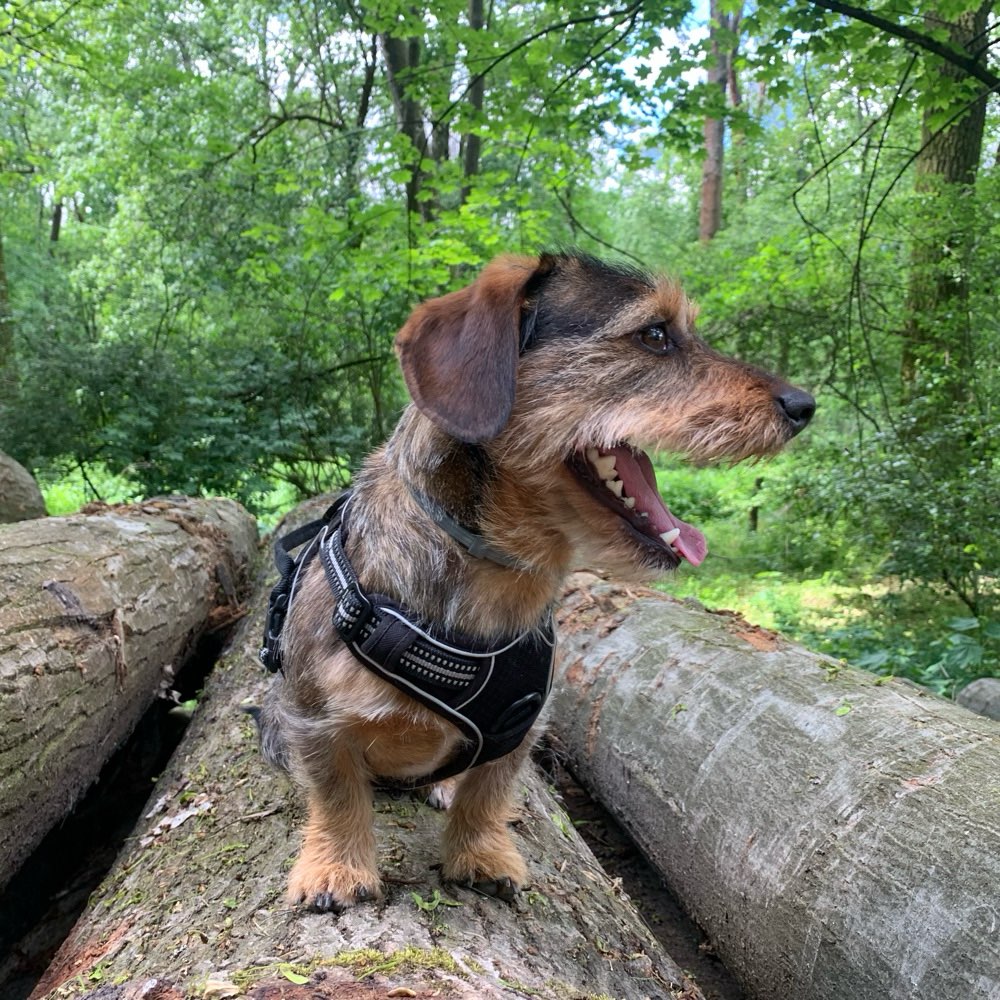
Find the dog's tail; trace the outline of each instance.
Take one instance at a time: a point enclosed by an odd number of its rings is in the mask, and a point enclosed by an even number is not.
[[[289,771],[288,751],[278,720],[270,709],[274,699],[269,699],[263,708],[253,705],[242,705],[242,710],[253,719],[258,732],[259,743],[262,755],[269,764],[285,772]]]

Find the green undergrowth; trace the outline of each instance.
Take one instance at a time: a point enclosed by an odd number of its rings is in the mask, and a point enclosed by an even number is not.
[[[657,470],[659,489],[674,513],[698,527],[707,537],[709,554],[697,569],[686,563],[657,586],[678,599],[692,598],[709,608],[735,610],[753,624],[772,629],[815,650],[883,676],[903,676],[948,697],[977,677],[1000,674],[1000,623],[974,618],[963,604],[939,586],[901,582],[881,571],[880,560],[853,547],[850,540],[816,536],[793,520],[780,502],[783,461],[732,468],[692,469],[665,461]],[[756,531],[750,529],[750,510],[757,505]]]
[[[834,524],[803,518],[796,512],[794,472],[804,459],[793,451],[765,463],[697,469],[678,461],[662,458],[656,467],[659,490],[674,513],[699,528],[708,538],[709,554],[701,567],[682,566],[658,586],[678,598],[693,598],[710,608],[736,610],[752,623],[775,630],[811,648],[884,676],[904,676],[948,697],[976,677],[1000,674],[1000,622],[976,618],[941,586],[900,582],[886,571],[883,559]],[[97,498],[115,504],[143,499],[137,479],[94,464],[41,474],[40,483],[50,515],[71,513]],[[282,514],[299,500],[298,491],[287,479],[276,478],[252,499],[262,530],[272,529]],[[329,481],[331,489],[346,476],[346,466],[331,463],[309,474]]]
[[[92,466],[85,469],[75,467],[63,470],[52,469],[39,473],[38,481],[50,516],[59,516],[75,513],[86,504],[100,500],[110,503],[127,503],[143,499],[138,483],[125,475],[116,474],[102,466]]]
[[[79,466],[54,467],[39,472],[38,481],[50,516],[60,516],[75,513],[85,505],[97,501],[110,504],[135,503],[148,498],[139,481],[126,472],[116,472],[102,464],[91,464],[85,467]],[[285,513],[301,499],[299,490],[286,479],[272,477],[267,487],[241,500],[257,515],[262,531],[271,530]],[[321,477],[330,483],[331,490],[344,480],[346,469],[342,464],[330,463]]]

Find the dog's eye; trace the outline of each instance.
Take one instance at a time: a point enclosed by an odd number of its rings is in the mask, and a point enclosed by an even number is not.
[[[656,324],[636,332],[634,338],[642,347],[654,354],[663,355],[670,353],[676,347],[675,343],[668,333],[664,325]]]

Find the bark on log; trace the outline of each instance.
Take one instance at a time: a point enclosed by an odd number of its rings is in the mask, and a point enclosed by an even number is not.
[[[64,996],[69,986],[100,1000],[137,996],[155,980],[160,1000],[192,995],[300,998],[409,996],[590,998],[605,994],[619,998],[702,998],[659,947],[620,888],[607,877],[537,773],[524,774],[522,815],[515,828],[533,877],[512,905],[442,883],[435,868],[443,816],[414,797],[376,796],[376,826],[387,897],[379,903],[361,904],[337,917],[289,907],[283,898],[303,816],[297,795],[283,776],[269,770],[260,758],[254,726],[239,706],[247,699],[260,704],[267,681],[256,660],[266,588],[260,588],[256,613],[241,623],[232,647],[214,670],[188,733],[157,788],[144,821],[32,996]],[[316,515],[319,508],[297,510],[292,524]],[[115,989],[94,990],[97,975]]]
[[[30,519],[45,517],[47,512],[41,492],[36,482],[29,472],[12,457],[0,450],[0,524],[12,523]]]
[[[966,686],[956,695],[956,701],[966,709],[994,720],[1000,721],[1000,678],[979,678]]]
[[[562,658],[552,706],[553,724],[567,751],[572,771],[618,816],[711,938],[718,952],[752,998],[794,997],[798,1000],[998,1000],[1000,989],[1000,726],[910,685],[855,671],[724,613],[710,614],[656,594],[598,582],[578,578],[561,614]]]
[[[0,888],[50,828],[69,811],[157,695],[170,670],[181,664],[202,633],[227,625],[237,617],[257,548],[256,521],[234,501],[171,498],[130,507],[100,508],[93,513],[43,519],[0,527]]]

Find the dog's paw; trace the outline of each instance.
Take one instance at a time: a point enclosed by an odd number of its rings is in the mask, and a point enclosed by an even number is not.
[[[527,879],[527,869],[525,863],[511,843],[501,849],[488,852],[462,851],[447,859],[442,867],[442,875],[446,881],[472,889],[482,894],[510,902]]]
[[[520,886],[509,877],[505,876],[498,879],[486,879],[465,883],[466,887],[486,896],[492,897],[512,903]]]
[[[356,904],[381,898],[382,886],[377,873],[353,868],[337,863],[322,866],[306,863],[299,859],[292,871],[289,879],[288,898],[290,902],[316,912],[340,913]]]

